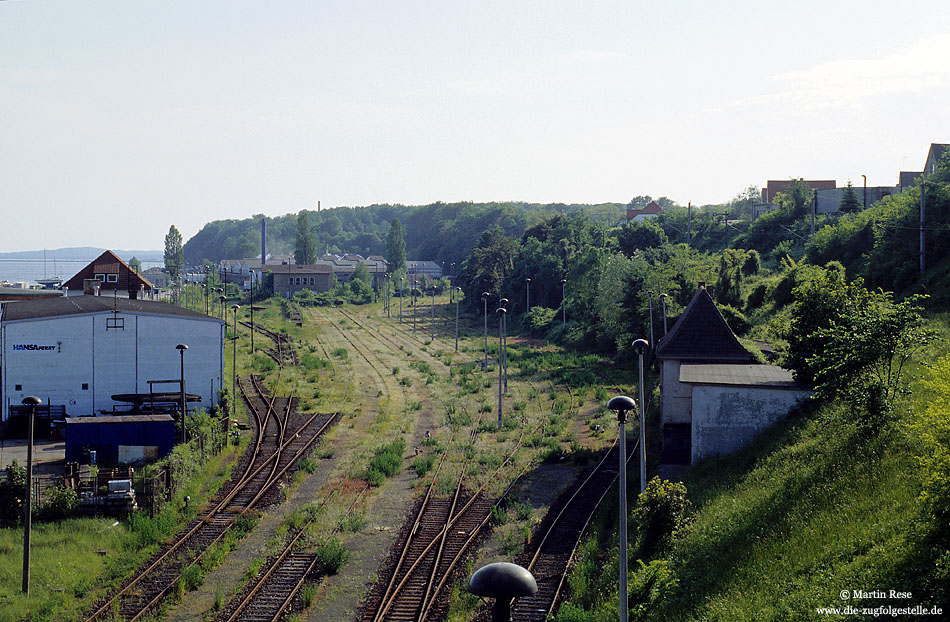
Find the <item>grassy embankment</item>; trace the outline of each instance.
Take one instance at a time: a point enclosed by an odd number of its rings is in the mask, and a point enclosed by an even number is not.
[[[914,428],[934,396],[925,383],[929,363],[947,354],[950,319],[944,315],[931,323],[941,333],[937,343],[918,356],[908,373],[911,393],[895,405],[896,422],[872,436],[850,424],[846,405],[806,406],[739,453],[701,463],[684,479],[692,506],[689,532],[658,553],[675,584],[658,589],[659,581],[638,586],[647,573],[637,574],[637,530],[631,529],[631,619],[668,620],[788,620],[829,619],[818,607],[904,607],[921,605],[949,610],[946,561],[930,543],[931,525],[921,518],[919,499],[924,477],[916,458],[924,451]],[[617,619],[615,506],[605,509],[604,527],[588,541],[571,580],[573,598],[557,618],[562,621]],[[872,592],[876,590],[910,592],[907,598],[855,598],[855,591]],[[638,612],[637,605],[654,599],[663,591],[665,599]],[[599,537],[612,543],[606,556],[601,553]]]

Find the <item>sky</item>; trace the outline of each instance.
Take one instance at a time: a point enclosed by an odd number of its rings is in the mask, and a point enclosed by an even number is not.
[[[74,246],[160,249],[171,224],[188,240],[208,221],[289,214],[308,209],[391,203],[418,205],[439,201],[626,202],[638,195],[667,196],[683,205],[723,202],[770,179],[800,177],[894,186],[899,170],[921,170],[931,142],[950,143],[950,2],[711,0],[543,2],[497,1],[184,1],[0,1],[0,252]]]

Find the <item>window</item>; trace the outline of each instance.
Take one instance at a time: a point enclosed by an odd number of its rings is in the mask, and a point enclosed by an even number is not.
[[[115,329],[120,330],[124,330],[124,317],[115,317],[106,318],[106,330]]]
[[[108,274],[107,277],[106,281],[109,283],[117,283],[118,281],[118,274]]]
[[[94,275],[94,279],[101,282],[105,282],[106,278],[105,274],[99,273],[98,273]]]
[[[82,383],[82,390],[88,390],[89,386],[88,383]]]
[[[20,384],[16,384],[15,387],[15,391],[22,391],[22,385]]]

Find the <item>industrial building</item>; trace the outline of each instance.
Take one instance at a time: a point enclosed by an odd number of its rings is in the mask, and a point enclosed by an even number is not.
[[[34,395],[54,408],[63,406],[67,416],[112,415],[130,411],[133,404],[154,406],[155,401],[142,398],[157,393],[180,392],[182,358],[176,345],[184,343],[184,379],[190,408],[211,408],[222,385],[224,321],[163,302],[108,296],[70,296],[4,304],[0,318],[0,395],[3,425],[7,424],[13,407],[18,406],[24,397]]]

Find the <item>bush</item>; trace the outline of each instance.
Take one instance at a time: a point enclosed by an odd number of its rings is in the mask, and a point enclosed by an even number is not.
[[[59,520],[71,515],[78,505],[79,499],[75,490],[62,486],[55,486],[47,492],[49,498],[40,509],[40,515],[46,520]]]
[[[0,483],[0,523],[6,526],[17,524],[23,515],[23,503],[26,493],[26,468],[22,467],[15,460],[6,467],[6,476]]]
[[[330,367],[330,362],[313,354],[305,353],[300,360],[301,363],[306,369],[311,370],[326,368]]]
[[[687,512],[691,504],[686,497],[686,488],[682,483],[669,481],[654,477],[648,483],[645,491],[639,495],[633,513],[634,518],[639,527],[638,539],[641,557],[648,558],[658,549],[667,545],[688,526]]]
[[[430,471],[434,463],[434,456],[419,456],[413,460],[410,466],[416,473],[418,478],[420,478]]]
[[[328,574],[336,574],[348,558],[348,552],[344,544],[335,538],[331,538],[318,547],[316,554],[318,563],[320,570]]]
[[[406,445],[404,439],[397,439],[389,444],[376,449],[373,456],[370,460],[367,470],[364,475],[365,478],[371,486],[380,486],[386,477],[391,477],[398,472],[402,464]]]
[[[741,311],[730,305],[717,305],[720,312],[732,331],[738,335],[744,335],[749,328],[749,323],[746,317]]]

